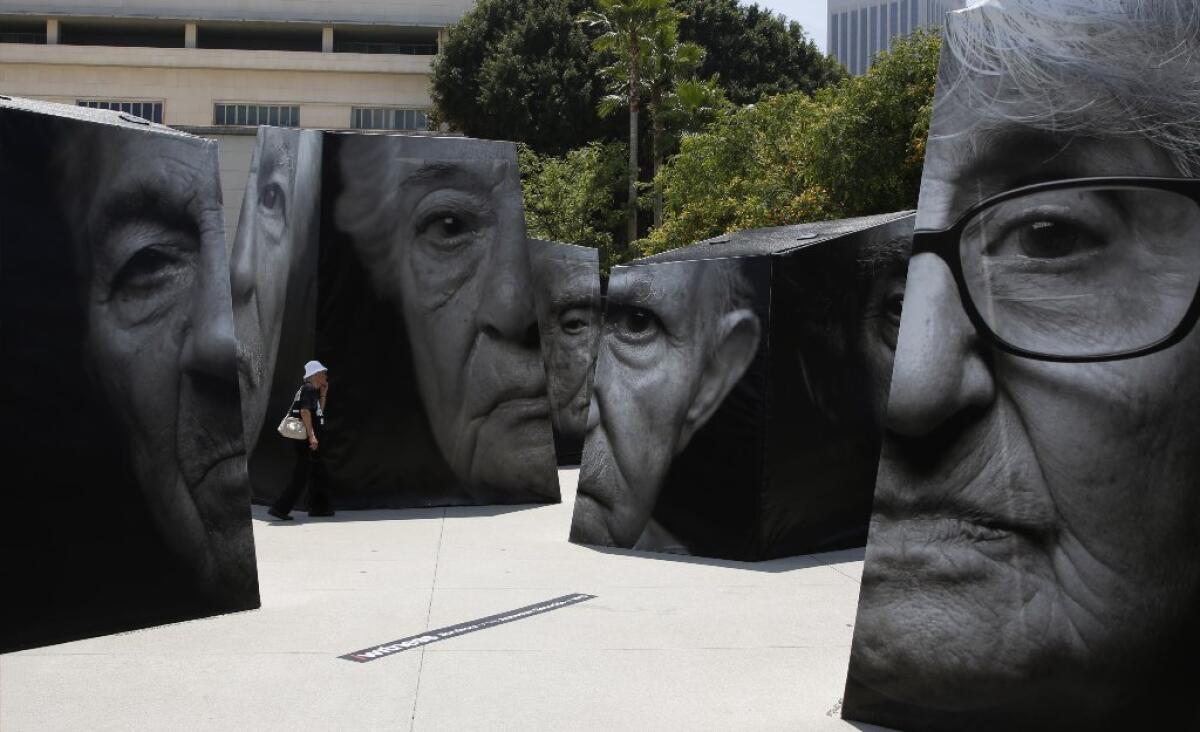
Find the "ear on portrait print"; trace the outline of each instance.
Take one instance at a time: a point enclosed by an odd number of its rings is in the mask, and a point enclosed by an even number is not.
[[[756,356],[761,335],[761,326],[758,318],[750,309],[738,309],[727,313],[721,317],[716,327],[716,346],[712,349],[701,374],[698,387],[685,415],[676,452],[682,452],[695,434],[707,423],[745,373]]]

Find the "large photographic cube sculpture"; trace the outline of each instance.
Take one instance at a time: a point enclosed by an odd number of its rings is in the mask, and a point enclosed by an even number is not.
[[[0,333],[6,377],[0,380],[5,483],[2,574],[5,596],[0,651],[10,651],[259,606],[232,313],[216,144],[126,114],[0,97],[0,301]]]
[[[1200,286],[1200,145],[1196,70],[1200,57],[1200,5],[1178,2],[1008,0],[982,3],[948,17],[891,388],[843,713],[849,718],[907,730],[1075,730],[1200,729],[1195,664],[1200,646],[1200,336],[1195,332]]]
[[[743,232],[614,268],[608,286],[571,537],[577,543],[745,560],[758,560],[858,546],[865,541],[879,447],[879,431],[913,217],[899,214]]]
[[[256,500],[271,502],[291,477],[296,456],[295,442],[280,437],[275,428],[291,404],[301,381],[302,367],[315,353],[317,290],[317,260],[319,248],[322,132],[289,128],[259,127],[232,252],[231,281],[239,349],[243,412],[250,474]]]
[[[242,340],[248,358],[256,343],[264,349],[256,370],[264,373],[260,397],[266,405],[251,461],[256,499],[270,503],[284,490],[302,447],[273,433],[301,384],[303,362],[315,357],[329,368],[330,382],[320,451],[334,509],[557,502],[559,498],[548,385],[541,349],[515,146],[508,143],[425,136],[304,132],[262,128],[238,234],[239,251],[266,250],[262,255],[235,258],[234,282],[243,263],[248,283],[235,288],[242,331],[256,336]],[[269,159],[281,151],[294,150],[295,163],[273,175]],[[255,300],[244,295],[251,288],[261,293]]]
[[[530,258],[534,283],[534,295],[549,386],[555,446],[559,465],[575,466],[580,464],[589,406],[592,375],[599,335],[601,292],[598,249],[547,241],[531,240]]]

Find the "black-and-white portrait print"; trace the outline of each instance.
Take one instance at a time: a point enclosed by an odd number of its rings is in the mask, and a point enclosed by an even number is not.
[[[14,100],[0,106],[0,154],[6,174],[0,199],[0,245],[6,378],[3,391],[6,481],[12,488],[4,532],[6,603],[3,648],[9,650],[258,605],[258,597],[220,187],[215,144],[158,126],[125,121],[115,114]]]
[[[571,540],[584,543],[753,561],[861,546],[866,542],[882,423],[914,217],[903,213],[736,232],[648,258],[615,270],[610,285]]]
[[[1200,725],[1194,665],[1200,642],[1200,337],[1195,327],[1200,276],[1200,5],[1186,0],[988,1],[949,15],[893,374],[844,709],[846,717],[910,730],[1113,729],[1197,729]]]
[[[331,370],[328,434],[322,445],[329,465],[335,503],[342,505],[435,505],[546,502],[559,499],[547,378],[541,350],[515,145],[478,140],[390,135],[326,134],[322,213],[324,220],[318,280],[317,355]]]
[[[759,442],[762,420],[754,405],[761,404],[763,363],[759,356],[766,323],[769,261],[729,258],[635,265],[614,268],[608,287],[577,497],[570,537],[573,542],[685,554],[691,551],[685,539],[674,535],[654,518],[656,504],[674,460],[715,416],[758,359],[759,365],[737,407],[729,409],[723,428],[737,424],[751,447]]]
[[[910,212],[792,227],[818,239],[775,256],[771,288],[770,375],[766,412],[768,420],[760,517],[759,555],[767,559],[863,546],[866,541],[879,452],[879,446],[914,219]],[[832,229],[851,229],[843,235],[823,235],[816,232]],[[715,508],[708,515],[720,516]]]
[[[313,357],[317,292],[317,258],[320,229],[321,151],[322,133],[283,128],[259,127],[231,257],[231,282],[239,347],[239,375],[242,392],[244,429],[254,497],[270,502],[279,494],[291,473],[294,451],[291,444],[277,436],[276,425],[291,403],[302,376],[301,365]]]
[[[597,249],[553,242],[530,240],[530,258],[533,277],[535,301],[547,373],[556,451],[560,465],[580,465],[589,406],[592,374],[598,340],[601,314],[601,290],[599,270],[599,254]]]

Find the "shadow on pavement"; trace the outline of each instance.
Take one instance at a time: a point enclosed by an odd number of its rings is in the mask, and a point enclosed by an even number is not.
[[[745,562],[732,560],[662,553],[607,547],[585,546],[586,548],[599,553],[653,560],[728,568],[770,573],[776,573],[860,561],[864,558],[865,548],[857,548],[812,555],[806,555],[756,562]]]
[[[293,521],[280,521],[267,514],[267,506],[252,505],[252,519],[269,524],[274,527],[288,527],[316,523],[339,523],[381,521],[432,520],[446,518],[486,518],[552,506],[559,504],[522,504],[518,505],[458,506],[401,509],[341,509],[334,516],[324,517],[309,517],[305,511],[299,509],[292,512]]]

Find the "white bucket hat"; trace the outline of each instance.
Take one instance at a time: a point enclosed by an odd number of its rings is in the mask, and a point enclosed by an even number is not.
[[[319,373],[329,371],[320,361],[313,360],[306,363],[304,367],[304,379],[307,380]]]

